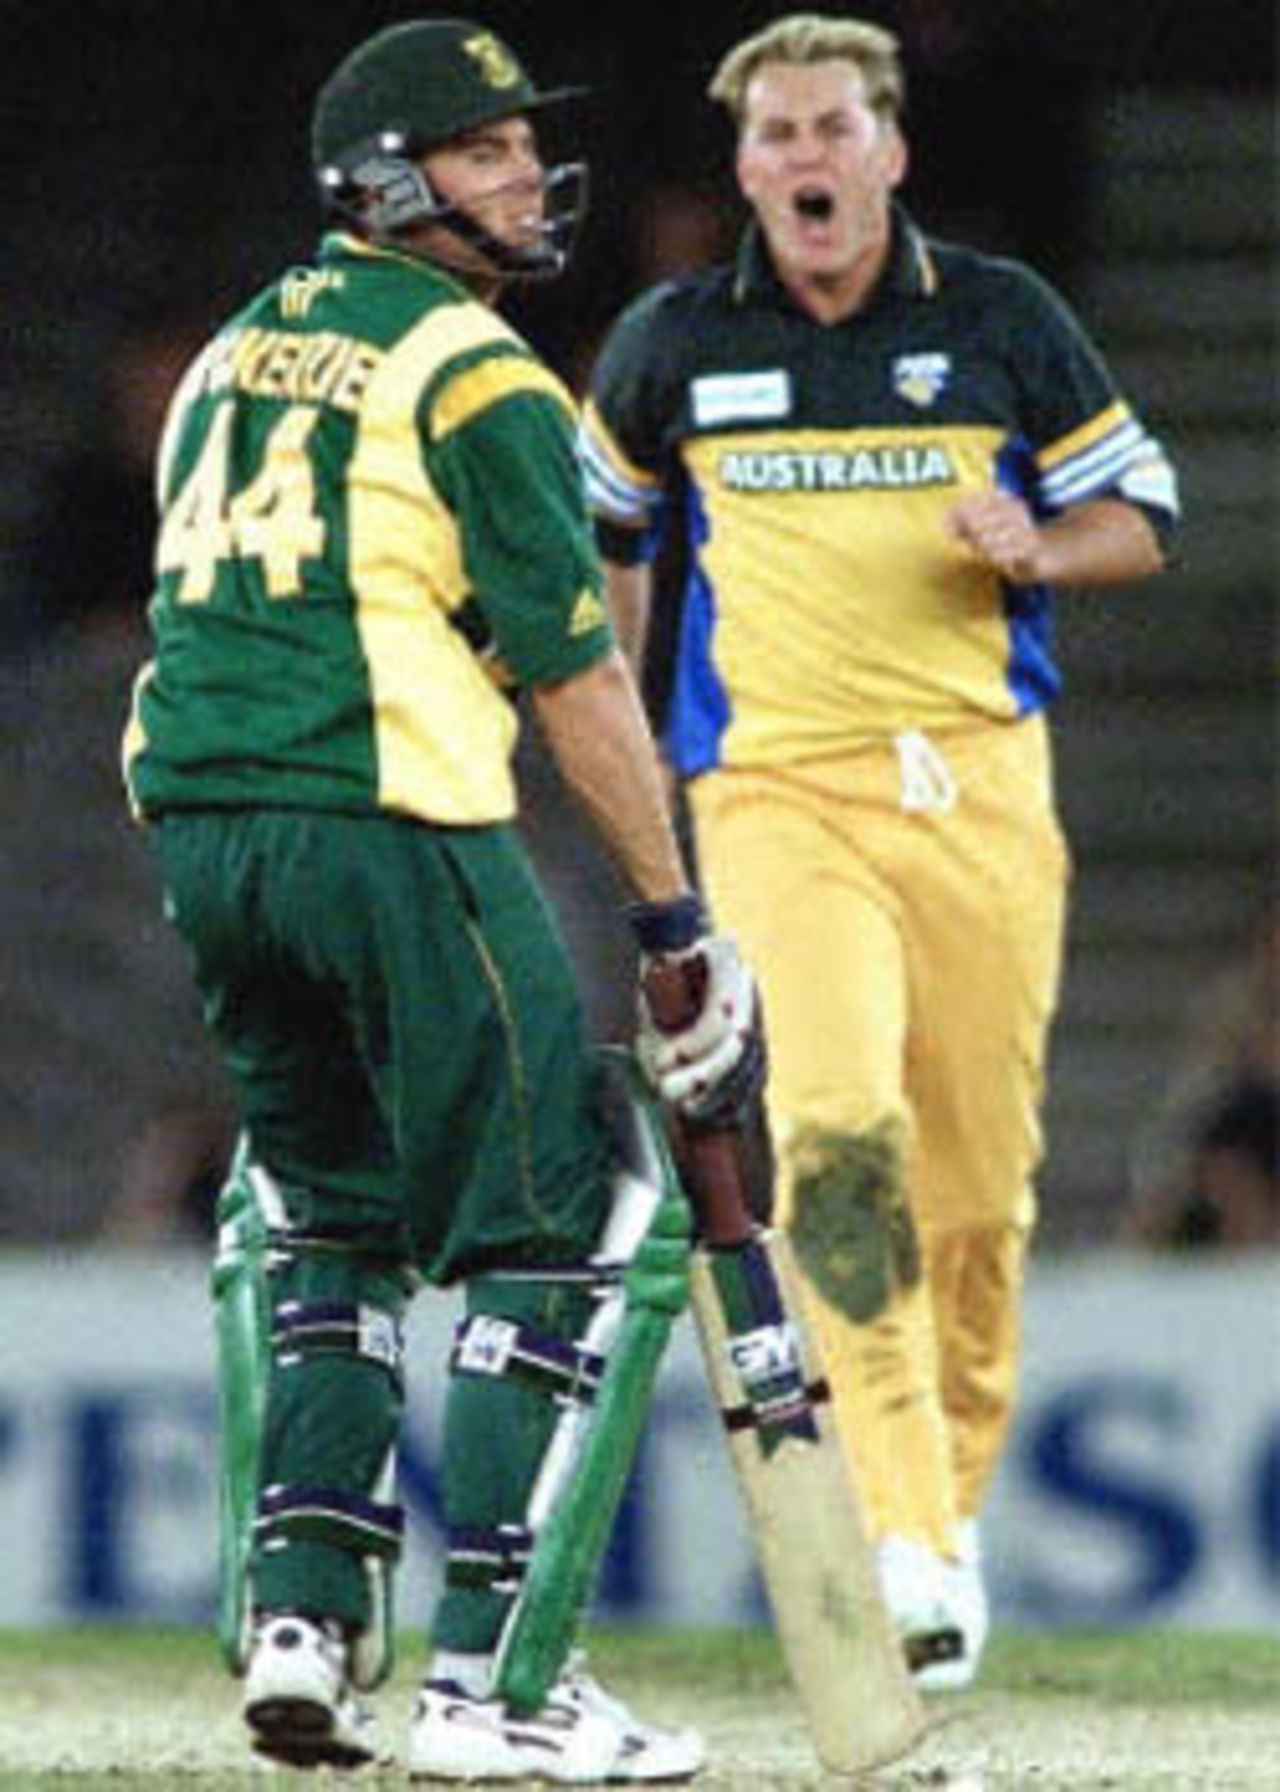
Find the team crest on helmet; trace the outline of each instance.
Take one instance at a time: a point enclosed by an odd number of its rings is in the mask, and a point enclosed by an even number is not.
[[[948,385],[952,371],[951,358],[940,351],[905,355],[897,358],[893,366],[893,385],[897,394],[919,408],[926,408],[932,405]]]
[[[490,32],[481,32],[465,40],[463,48],[476,63],[482,77],[489,86],[499,89],[517,86],[522,78],[521,69],[511,52]]]

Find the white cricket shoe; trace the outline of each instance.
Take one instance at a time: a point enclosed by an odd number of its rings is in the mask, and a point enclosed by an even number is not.
[[[268,1614],[260,1620],[250,1650],[243,1710],[254,1750],[265,1757],[301,1768],[324,1764],[354,1769],[378,1756],[371,1710],[348,1684],[347,1643],[335,1629],[293,1614]]]
[[[961,1522],[957,1535],[957,1558],[944,1564],[950,1607],[958,1621],[964,1644],[959,1666],[964,1677],[954,1679],[950,1689],[964,1688],[974,1681],[990,1629],[990,1611],[982,1569],[978,1521],[970,1519]]]
[[[988,1614],[977,1549],[976,1525],[962,1526],[961,1555],[955,1560],[939,1556],[921,1544],[900,1535],[887,1536],[878,1547],[877,1560],[882,1589],[892,1623],[901,1639],[914,1684],[923,1692],[961,1691],[973,1682],[988,1630]]]
[[[687,1781],[706,1764],[702,1738],[692,1729],[665,1730],[643,1723],[572,1661],[537,1714],[517,1714],[497,1700],[471,1698],[449,1681],[426,1682],[420,1694],[410,1732],[409,1778],[455,1782],[538,1780],[557,1783],[654,1783]]]

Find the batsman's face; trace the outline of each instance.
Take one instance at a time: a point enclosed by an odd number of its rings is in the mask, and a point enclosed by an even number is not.
[[[877,113],[869,104],[861,70],[846,60],[833,60],[809,65],[765,64],[751,79],[745,92],[737,159],[738,181],[764,232],[776,265],[784,277],[838,279],[888,242],[890,197],[905,173],[907,151],[895,123]]]
[[[461,208],[494,237],[511,248],[525,248],[540,239],[545,223],[545,171],[530,123],[517,117],[479,128],[434,151],[424,162],[424,170],[435,194],[445,202]],[[465,245],[467,252],[483,265],[480,251]]]

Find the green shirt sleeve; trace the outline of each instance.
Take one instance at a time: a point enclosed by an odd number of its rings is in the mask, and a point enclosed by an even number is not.
[[[512,387],[425,449],[429,473],[457,521],[466,574],[503,666],[521,686],[557,682],[584,670],[612,650],[614,638],[603,596],[603,577],[588,518],[570,417],[556,397],[541,389],[522,389],[517,375]]]

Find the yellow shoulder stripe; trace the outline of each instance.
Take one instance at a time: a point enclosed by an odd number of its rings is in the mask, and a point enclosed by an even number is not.
[[[1060,439],[1039,453],[1037,459],[1041,467],[1047,471],[1073,455],[1095,444],[1131,418],[1129,406],[1120,399],[1112,405],[1070,434]]]
[[[449,380],[434,405],[431,416],[431,434],[436,441],[441,440],[493,404],[517,393],[541,394],[552,398],[563,407],[572,422],[576,415],[572,399],[563,384],[544,366],[526,356],[502,355],[479,363]]]
[[[380,383],[402,391],[406,408],[410,411],[431,380],[453,359],[487,347],[510,347],[524,352],[524,346],[518,335],[489,309],[475,302],[462,301],[436,307],[424,315],[388,352],[383,363]]]
[[[458,302],[439,306],[428,314],[416,328],[429,334],[438,351],[441,365],[449,359],[487,345],[508,344],[519,349],[524,347],[521,337],[497,314],[477,301],[462,300]]]

